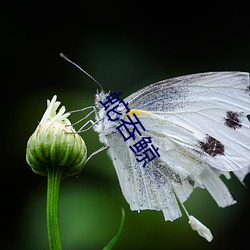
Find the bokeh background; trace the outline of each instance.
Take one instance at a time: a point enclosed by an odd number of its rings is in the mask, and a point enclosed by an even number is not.
[[[35,129],[46,107],[46,100],[56,94],[68,111],[92,105],[97,86],[92,80],[58,56],[62,51],[102,83],[104,89],[122,92],[123,98],[148,84],[171,77],[198,72],[228,70],[250,71],[249,19],[248,7],[234,2],[219,6],[218,1],[213,1],[191,4],[168,2],[103,1],[79,2],[72,1],[10,2],[1,3],[1,101],[2,165],[1,180],[2,210],[1,229],[1,249],[47,250],[48,246],[46,226],[46,178],[33,173],[25,161],[26,142]],[[210,244],[189,228],[186,215],[173,222],[165,222],[161,212],[153,211],[132,212],[121,193],[117,178],[111,161],[104,151],[90,160],[79,177],[72,177],[62,180],[60,194],[60,225],[63,250],[102,249],[113,235],[119,223],[121,215],[121,207],[125,208],[126,216],[124,228],[114,249],[225,249],[234,244],[239,249],[249,249],[249,196],[250,176],[245,179],[246,188],[234,178],[225,181],[238,202],[233,206],[223,209],[218,207],[206,191],[197,189],[186,203],[189,212],[194,215],[210,228],[215,238]],[[91,131],[82,134],[90,153],[101,147],[96,134]],[[82,114],[72,116],[71,121],[77,121]]]

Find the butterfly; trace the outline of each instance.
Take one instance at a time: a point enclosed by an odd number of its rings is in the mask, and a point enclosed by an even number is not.
[[[187,200],[195,188],[199,187],[208,191],[219,207],[226,207],[236,202],[225,184],[220,177],[223,175],[229,179],[232,173],[243,183],[244,178],[250,171],[250,87],[249,74],[244,72],[215,72],[199,73],[172,78],[154,83],[143,88],[132,94],[123,100],[120,99],[121,93],[111,92],[105,92],[102,87],[96,80],[74,63],[62,55],[62,57],[76,66],[95,81],[102,89],[96,92],[94,109],[82,120],[86,119],[91,113],[95,112],[95,121],[89,120],[79,131],[83,131],[86,124],[91,123],[93,128],[99,135],[99,141],[105,145],[91,155],[88,159],[105,148],[114,165],[122,192],[131,209],[139,211],[148,209],[162,211],[166,221],[173,221],[182,216],[180,205],[188,217],[192,229],[197,231],[200,235],[209,241],[214,239],[209,229],[193,216],[189,214],[183,203]]]
[[[249,74],[241,72],[209,72],[183,76],[164,80],[147,86],[125,98],[122,105],[112,104],[112,95],[103,91],[97,92],[95,99],[96,115],[96,121],[93,128],[99,135],[100,141],[107,147],[118,177],[122,192],[131,209],[138,211],[148,209],[162,211],[166,220],[173,221],[182,215],[179,205],[184,203],[196,187],[205,188],[221,208],[236,203],[220,176],[223,175],[230,179],[231,172],[242,182],[246,175],[250,170],[250,123],[247,116],[250,112],[250,93]],[[142,160],[142,154],[135,155],[131,147],[143,138],[149,138],[157,152],[159,157],[144,158],[144,166]],[[127,127],[121,127],[122,124],[132,124],[131,121],[135,116],[137,120],[134,122],[133,132]],[[207,236],[201,235],[208,229],[202,224],[200,235],[211,241],[212,235]],[[126,141],[118,129],[128,135],[133,133],[134,137]],[[107,100],[111,101],[109,107],[114,112],[107,114]],[[187,213],[190,219],[191,227],[193,218]],[[199,226],[197,221],[194,227]],[[128,120],[131,115],[130,122]]]

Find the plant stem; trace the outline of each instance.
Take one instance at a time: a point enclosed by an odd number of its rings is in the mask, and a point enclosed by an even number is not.
[[[59,204],[59,192],[61,176],[63,171],[58,167],[53,166],[55,167],[49,167],[48,170],[47,194],[47,220],[48,238],[49,242],[50,250],[61,250],[60,234],[59,227],[59,210],[58,212]]]

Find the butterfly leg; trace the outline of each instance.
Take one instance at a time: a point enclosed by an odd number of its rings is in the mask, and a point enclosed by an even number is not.
[[[88,106],[90,107],[86,107],[78,110],[70,111],[70,114],[78,112],[82,112],[89,109],[92,109],[90,112],[78,121],[72,125],[75,125],[79,123],[88,118],[91,114],[95,113],[96,115],[96,108],[93,106]]]
[[[102,147],[90,154],[90,155],[85,162],[84,164],[85,166],[87,162],[95,155],[99,153],[108,148],[108,146],[102,146]]]
[[[91,129],[91,128],[97,123],[91,120],[89,120],[81,126],[78,130],[77,133],[80,133],[85,132]],[[88,124],[91,124],[89,127],[85,128]]]
[[[84,163],[84,164],[80,170],[79,171],[77,175],[78,177],[80,173],[88,161],[95,155],[99,153],[108,148],[108,146],[104,146],[95,151],[91,153],[89,157],[88,157]]]
[[[90,117],[93,113],[96,114],[96,110],[95,106],[88,106],[90,107],[86,107],[78,110],[71,111],[70,113],[83,112],[83,111],[91,109],[91,111],[82,118],[73,124],[73,126],[74,126],[80,123]],[[93,127],[97,122],[91,121],[93,120],[89,120],[81,126],[78,130],[77,133],[79,133],[87,131]],[[84,129],[88,124],[91,124],[88,128]]]

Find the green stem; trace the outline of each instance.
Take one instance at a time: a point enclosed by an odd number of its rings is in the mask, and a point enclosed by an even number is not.
[[[59,193],[60,183],[62,172],[61,168],[56,167],[52,167],[54,168],[48,168],[48,173],[47,194],[47,222],[48,236],[50,248],[50,250],[61,250],[60,234],[59,229],[59,210],[58,212],[59,205],[58,207],[59,199]]]

